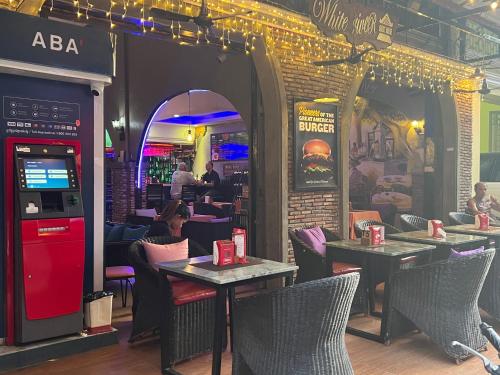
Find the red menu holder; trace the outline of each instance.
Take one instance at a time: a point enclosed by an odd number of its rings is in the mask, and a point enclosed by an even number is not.
[[[242,228],[233,228],[232,239],[235,245],[235,263],[245,264],[249,262],[246,257],[247,252],[246,235],[246,229]]]
[[[428,235],[431,237],[439,239],[446,238],[446,234],[443,228],[443,224],[442,221],[438,220],[429,220],[428,223]]]
[[[373,226],[368,226],[366,230],[362,232],[361,242],[362,244],[372,246],[377,246],[383,244],[385,241],[385,227],[381,226],[371,225]]]
[[[213,250],[213,264],[219,266],[224,266],[234,264],[235,245],[232,241],[228,240],[220,240],[214,241]]]
[[[475,215],[475,228],[479,230],[485,230],[485,231],[489,230],[489,216],[486,214],[483,213]]]

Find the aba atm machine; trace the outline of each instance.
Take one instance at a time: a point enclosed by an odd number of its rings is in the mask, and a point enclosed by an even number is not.
[[[46,139],[35,140],[7,139],[6,163],[11,165],[6,174],[12,177],[9,191],[7,182],[6,197],[13,197],[7,201],[15,207],[7,207],[6,214],[11,240],[7,241],[8,247],[8,268],[13,274],[7,276],[8,283],[7,288],[12,297],[9,301],[12,306],[6,306],[12,313],[8,315],[8,322],[14,334],[16,345],[79,332],[82,328],[82,302],[85,248],[83,207],[80,190],[79,173],[80,148],[77,142],[50,141]]]

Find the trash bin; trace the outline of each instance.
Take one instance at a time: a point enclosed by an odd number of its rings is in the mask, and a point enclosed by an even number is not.
[[[99,291],[97,292],[87,294],[84,298],[84,325],[89,334],[93,334],[111,331],[112,308],[113,294],[112,292]]]

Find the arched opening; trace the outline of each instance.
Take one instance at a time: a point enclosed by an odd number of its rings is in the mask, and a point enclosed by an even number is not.
[[[457,128],[456,113],[451,96],[413,88],[389,85],[365,78],[361,84],[354,103],[348,142],[349,166],[349,199],[352,209],[379,211],[382,221],[392,224],[397,223],[398,214],[409,213],[428,218],[446,218],[448,212],[456,209],[456,199],[457,183],[455,168],[456,162],[452,157],[455,153],[457,142]]]
[[[232,103],[223,96],[212,91],[200,89],[192,89],[162,101],[150,115],[144,129],[137,157],[136,177],[137,197],[143,207],[160,212],[170,199],[181,199],[193,204],[194,213],[208,212],[206,207],[200,208],[198,204],[204,202],[204,196],[209,196],[219,208],[235,203],[236,211],[226,210],[226,214],[231,216],[231,220],[235,220],[234,225],[247,228],[251,239],[253,232],[251,216],[249,173],[251,160],[249,130],[241,116]],[[172,176],[182,163],[193,178],[188,185],[196,195],[188,193],[177,184],[173,184]],[[209,161],[219,181],[215,186],[208,187],[205,180]]]

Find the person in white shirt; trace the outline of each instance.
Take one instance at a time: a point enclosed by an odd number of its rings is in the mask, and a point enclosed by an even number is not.
[[[192,185],[197,183],[191,172],[187,172],[187,168],[186,163],[182,162],[178,164],[178,169],[173,173],[172,178],[172,182],[170,194],[173,199],[181,199],[182,193],[182,185]]]

